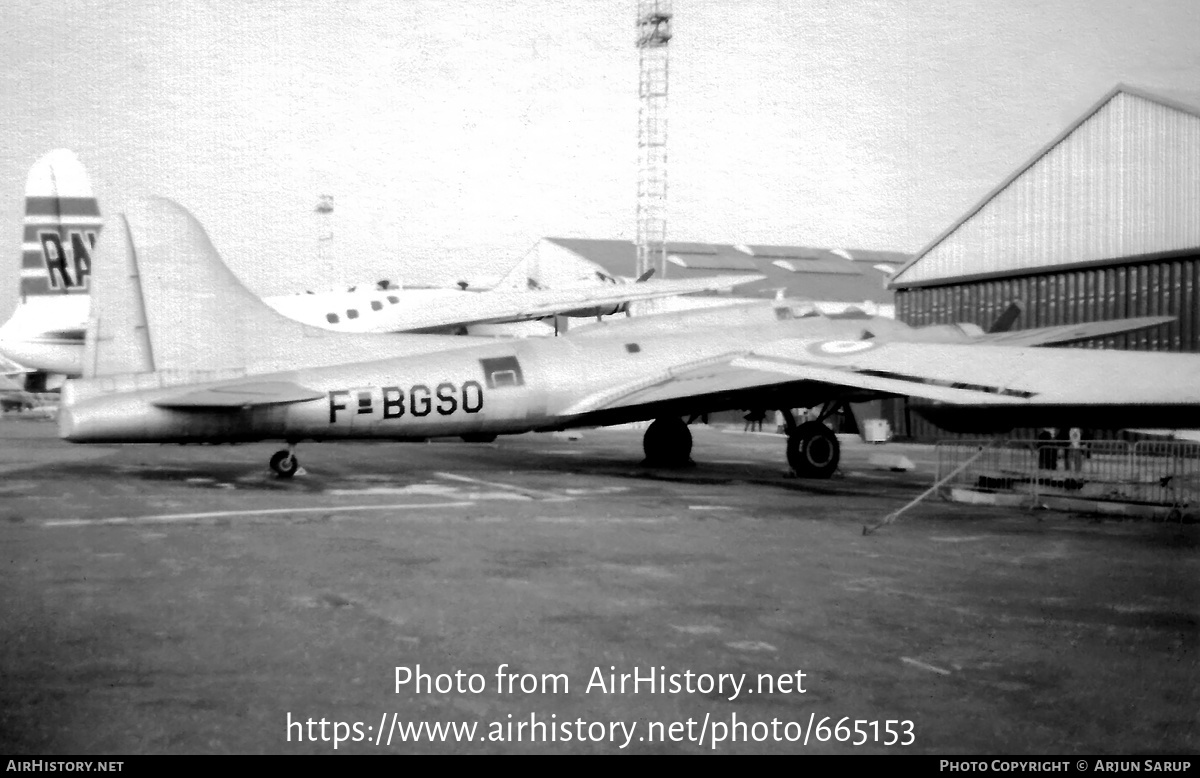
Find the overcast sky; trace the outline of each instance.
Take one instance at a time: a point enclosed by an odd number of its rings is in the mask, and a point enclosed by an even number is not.
[[[543,236],[634,238],[638,77],[634,0],[270,2],[62,0],[0,3],[0,221],[12,262],[0,264],[1,313],[15,300],[24,181],[30,164],[52,147],[72,148],[87,167],[105,214],[132,195],[154,193],[174,198],[196,213],[233,269],[260,295],[386,277],[398,280],[501,272]],[[1200,105],[1200,4],[1194,0],[920,1],[676,0],[670,56],[670,239],[917,251],[1119,81]],[[331,226],[335,262],[318,263],[317,236]],[[322,194],[334,195],[336,210],[323,227],[313,209]]]

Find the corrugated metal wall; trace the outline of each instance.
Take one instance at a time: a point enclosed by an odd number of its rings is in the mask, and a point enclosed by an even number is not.
[[[945,323],[971,322],[987,330],[1015,299],[1024,302],[1024,312],[1013,328],[1020,329],[1152,315],[1175,316],[1176,322],[1140,333],[1133,333],[1081,343],[1078,347],[1187,352],[1200,353],[1200,254],[1173,259],[1070,270],[933,287],[896,290],[896,318],[914,326]],[[889,420],[897,434],[924,440],[951,437],[914,413],[907,413],[903,402],[894,404]]]
[[[901,285],[1051,267],[1123,257],[1157,255],[1200,248],[1200,116],[1142,95],[1119,91],[996,190],[952,228],[923,251],[894,281]]]

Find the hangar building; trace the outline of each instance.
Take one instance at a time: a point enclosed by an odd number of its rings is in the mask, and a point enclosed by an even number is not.
[[[1150,330],[1079,344],[1084,347],[1200,352],[1200,109],[1138,89],[1119,84],[904,265],[891,280],[899,320],[915,325],[970,321],[986,329],[1016,300],[1025,308],[1014,329],[1152,315],[1177,316],[1176,322]],[[899,403],[891,424],[898,434],[930,439],[944,435]]]
[[[681,279],[715,275],[760,274],[766,278],[735,287],[733,295],[752,297],[772,297],[781,288],[788,297],[813,301],[825,313],[835,315],[857,309],[872,315],[894,316],[893,294],[887,287],[887,280],[910,256],[895,252],[848,249],[828,249],[788,246],[740,245],[668,242],[666,279]],[[524,257],[528,277],[547,287],[594,279],[597,271],[609,276],[630,278],[636,275],[636,247],[631,241],[549,237],[541,239]]]

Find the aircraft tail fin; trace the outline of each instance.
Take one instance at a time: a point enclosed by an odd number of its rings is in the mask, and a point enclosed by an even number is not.
[[[125,373],[168,372],[180,377],[190,374],[275,372],[402,356],[471,345],[473,340],[449,336],[340,333],[308,326],[280,314],[247,289],[222,261],[201,224],[181,205],[165,198],[151,197],[120,215],[101,243],[97,255],[93,302],[85,355],[84,377],[95,377]]]
[[[70,294],[88,294],[92,265],[92,253],[102,227],[102,218],[85,169],[73,152],[58,148],[41,157],[31,168],[26,183],[21,265],[19,286],[22,299],[40,296]]]

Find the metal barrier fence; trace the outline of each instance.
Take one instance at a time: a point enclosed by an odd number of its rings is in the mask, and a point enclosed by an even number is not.
[[[1030,505],[1045,504],[1053,498],[1162,507],[1182,513],[1189,508],[1200,509],[1200,443],[1176,441],[1081,441],[1077,447],[1061,440],[956,440],[937,443],[937,481],[947,478],[938,491],[945,497],[953,497],[953,489],[1023,495]],[[973,456],[976,460],[963,467]]]

